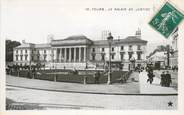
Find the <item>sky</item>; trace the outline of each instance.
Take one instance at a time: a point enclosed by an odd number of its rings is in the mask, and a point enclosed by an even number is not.
[[[37,43],[47,43],[47,36],[53,34],[55,39],[63,39],[69,36],[74,35],[84,35],[93,40],[101,40],[101,34],[103,30],[110,30],[115,40],[119,35],[121,38],[125,38],[128,36],[134,35],[136,30],[140,27],[142,34],[142,39],[147,40],[149,44],[155,43],[156,44],[166,44],[169,40],[164,38],[164,37],[149,26],[148,24],[151,19],[158,10],[163,4],[164,0],[141,0],[133,1],[111,0],[107,1],[103,0],[74,0],[25,0],[4,0],[2,6],[2,14],[1,16],[3,36],[5,39],[9,39],[19,41],[25,40],[26,42]],[[115,8],[126,8],[126,10],[117,11]],[[140,8],[148,9],[143,11],[135,10]],[[104,11],[99,10],[99,8],[104,8]],[[133,10],[129,10],[129,8],[133,8]]]

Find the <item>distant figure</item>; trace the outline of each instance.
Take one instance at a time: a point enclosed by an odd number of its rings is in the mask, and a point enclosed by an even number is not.
[[[164,78],[166,78],[164,70],[161,75],[161,83],[160,81],[161,86],[165,86],[166,82],[166,79]]]
[[[170,87],[170,85],[172,82],[171,77],[171,75],[168,70],[165,76],[166,77],[165,81],[166,79],[166,87]]]
[[[150,82],[151,85],[153,81],[153,78],[155,75],[154,76],[153,71],[149,71],[151,72],[148,72],[148,77],[147,82]]]

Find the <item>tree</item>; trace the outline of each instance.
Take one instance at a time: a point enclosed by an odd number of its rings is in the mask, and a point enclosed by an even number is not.
[[[154,51],[149,54],[148,58],[155,54],[157,52],[167,51],[167,50],[169,46],[170,45],[163,46],[165,45],[161,45],[157,46],[157,47]]]
[[[12,62],[13,60],[13,48],[17,47],[17,46],[21,45],[21,43],[17,41],[6,40],[6,62]]]

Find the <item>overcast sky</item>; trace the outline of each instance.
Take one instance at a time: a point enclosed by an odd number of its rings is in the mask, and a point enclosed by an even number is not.
[[[140,28],[142,32],[142,39],[146,40],[150,43],[166,43],[167,39],[166,39],[160,34],[151,28],[148,23],[154,15],[158,9],[162,6],[163,2],[156,0],[139,0],[136,2],[132,0],[134,2],[119,0],[112,2],[112,0],[107,1],[103,0],[84,0],[74,0],[64,0],[66,1],[58,0],[4,0],[2,10],[2,23],[3,37],[8,39],[20,41],[21,42],[24,38],[26,42],[37,43],[46,43],[48,34],[53,34],[56,39],[62,39],[72,35],[78,35],[82,34],[93,40],[97,40],[101,39],[101,32],[104,30],[110,30],[115,39],[119,36],[122,38],[132,35],[134,35],[136,30]],[[93,8],[105,8],[106,11],[98,11],[91,10]],[[114,8],[126,8],[126,11],[115,11]],[[136,11],[137,8],[147,8],[147,11]],[[128,11],[129,8],[133,8],[133,11]],[[114,10],[107,11],[107,10],[111,8]],[[86,10],[88,7],[90,10]]]

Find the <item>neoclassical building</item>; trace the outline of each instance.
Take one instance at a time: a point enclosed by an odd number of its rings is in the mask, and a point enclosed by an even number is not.
[[[25,41],[19,46],[15,48],[14,49],[14,64],[29,65],[38,63],[45,64],[47,68],[74,68],[78,69],[93,68],[105,68],[108,64],[109,60],[109,56],[111,59],[112,64],[112,68],[120,68],[124,70],[126,70],[130,69],[131,59],[134,58],[135,60],[135,64],[136,66],[140,66],[145,64],[146,56],[145,56],[147,41],[141,39],[141,33],[137,31],[135,36],[129,36],[123,39],[118,39],[114,38],[112,42],[111,49],[111,55],[110,57],[109,54],[109,45],[107,40],[98,40],[94,41],[90,39],[83,35],[73,36],[63,39],[55,39],[52,37],[48,38],[50,39],[48,43],[46,44],[38,44],[26,43]]]

